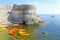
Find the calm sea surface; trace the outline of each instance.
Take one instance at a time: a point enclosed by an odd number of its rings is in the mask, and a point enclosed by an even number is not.
[[[37,30],[38,34],[37,34],[39,37],[37,37],[42,39],[40,40],[60,40],[60,14],[41,14],[38,16],[42,17],[42,18],[45,22],[45,24],[41,26],[37,29],[38,31]],[[46,32],[46,36],[44,37],[43,38],[40,34],[40,36],[38,35],[39,33],[43,32],[41,31]]]

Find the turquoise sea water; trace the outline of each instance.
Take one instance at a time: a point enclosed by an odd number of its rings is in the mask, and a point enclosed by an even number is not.
[[[42,17],[42,18],[45,22],[45,24],[39,27],[38,28],[37,30],[38,34],[37,33],[38,39],[43,40],[60,40],[60,14],[41,14],[38,16]],[[43,38],[42,35],[40,33],[41,33],[42,32],[46,32],[46,34]],[[39,37],[39,33],[40,35]]]

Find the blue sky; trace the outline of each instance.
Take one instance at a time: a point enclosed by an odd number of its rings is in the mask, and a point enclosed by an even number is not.
[[[0,4],[34,4],[36,7],[36,13],[39,14],[60,14],[60,0],[0,0]]]

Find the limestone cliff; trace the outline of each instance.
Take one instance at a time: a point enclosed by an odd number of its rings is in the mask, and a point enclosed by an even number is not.
[[[15,5],[13,5],[9,4],[11,5],[7,5],[3,4],[5,5],[1,4],[0,5],[0,22],[2,22],[2,24],[7,24],[8,22],[11,23],[19,23],[31,25],[29,24],[36,24],[44,22],[43,21],[41,18],[36,15],[36,9],[34,5],[26,4],[20,5],[13,4]]]

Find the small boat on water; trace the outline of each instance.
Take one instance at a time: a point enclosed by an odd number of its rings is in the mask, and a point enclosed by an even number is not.
[[[53,14],[51,17],[55,17]]]

